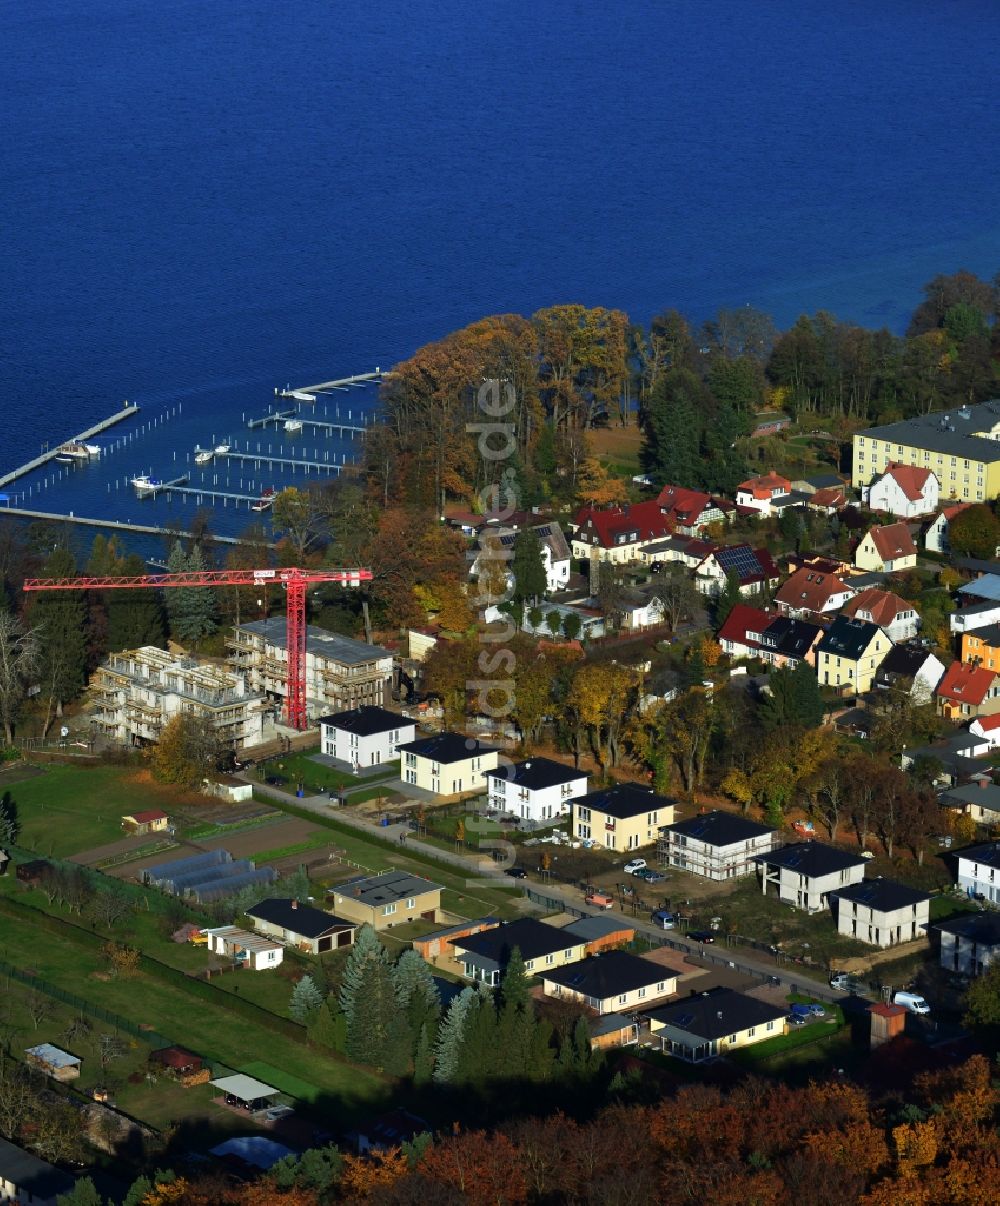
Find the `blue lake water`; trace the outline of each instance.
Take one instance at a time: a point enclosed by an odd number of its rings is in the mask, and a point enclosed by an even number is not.
[[[963,267],[991,276],[1000,266],[995,48],[1000,34],[996,0],[840,0],[637,0],[596,5],[577,0],[496,3],[227,0],[3,0],[5,112],[0,128],[5,251],[0,287],[4,470],[133,399],[148,428],[95,467],[24,480],[38,509],[161,520],[195,504],[137,503],[119,484],[140,469],[168,476],[196,444],[227,436],[248,440],[240,416],[266,412],[276,385],[307,383],[392,363],[425,342],[482,315],[571,301],[622,307],[638,321],[674,305],[698,321],[722,306],[756,304],[784,323],[822,307],[848,319],[902,329],[928,277]],[[350,445],[306,436],[291,443],[340,458]],[[251,516],[219,511],[218,531],[238,532]],[[287,479],[244,471],[243,480],[280,485]],[[183,401],[181,417],[149,427]]]

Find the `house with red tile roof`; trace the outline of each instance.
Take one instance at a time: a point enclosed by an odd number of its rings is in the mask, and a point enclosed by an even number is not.
[[[794,572],[775,594],[775,602],[781,614],[798,618],[837,612],[855,595],[854,589],[835,573],[830,573],[807,567],[803,567]]]
[[[917,550],[907,523],[900,522],[894,524],[874,527],[863,537],[855,551],[854,563],[860,570],[883,573],[893,573],[915,567],[917,562]]]
[[[932,514],[937,510],[940,492],[939,482],[935,474],[927,468],[890,462],[880,476],[869,486],[862,490],[863,499],[873,511],[885,512],[903,519],[913,518]]]
[[[665,485],[655,500],[667,518],[672,520],[674,532],[684,536],[699,536],[709,524],[726,521],[735,510],[734,505],[727,501],[713,498],[706,493],[673,485]]]
[[[791,492],[791,481],[771,470],[766,474],[746,480],[737,487],[736,502],[738,510],[745,514],[756,514],[766,517],[772,515],[772,501]]]
[[[757,656],[760,650],[762,634],[776,617],[774,612],[756,608],[746,604],[738,603],[733,608],[717,633],[717,639],[724,652],[734,658],[747,658]]]
[[[965,502],[946,506],[931,522],[924,533],[924,545],[927,550],[942,554],[948,554],[951,550],[949,536],[950,524],[954,517],[974,504]]]
[[[843,606],[842,613],[849,616],[874,623],[881,627],[894,642],[909,640],[917,634],[921,623],[919,615],[913,603],[904,599],[892,592],[870,587],[858,593]]]
[[[843,509],[847,504],[846,486],[832,486],[822,488],[813,492],[806,500],[805,504],[808,509],[817,511],[822,514],[831,515]]]
[[[948,668],[935,691],[939,715],[951,719],[967,719],[971,717],[991,716],[1000,713],[1000,676],[980,666],[954,661]]]
[[[637,560],[640,545],[672,536],[676,522],[670,514],[666,513],[655,499],[645,502],[613,507],[599,508],[589,504],[579,510],[574,520],[575,530],[571,540],[573,558],[585,560],[594,559],[621,564]]]

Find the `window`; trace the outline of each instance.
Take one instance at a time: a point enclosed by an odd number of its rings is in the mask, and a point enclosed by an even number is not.
[[[571,959],[573,954],[572,947],[563,951],[564,955],[567,959]]]
[[[411,897],[407,899],[407,908],[411,909],[415,907],[415,897]]]
[[[390,915],[396,913],[396,904],[392,903],[383,906],[381,911],[384,916]]]
[[[755,1035],[756,1029],[757,1028],[753,1027],[749,1029],[748,1034],[749,1037],[753,1037]]]
[[[554,961],[554,955],[550,954],[546,956],[545,961],[546,965],[549,966],[553,965]]]
[[[770,1031],[773,1030],[774,1025],[773,1021],[768,1021],[766,1025],[766,1030]]]
[[[665,981],[657,982],[657,990],[661,992],[665,991]]]
[[[619,1004],[625,1004],[628,997],[624,994],[620,994],[617,999]]]
[[[638,995],[639,999],[645,998],[646,994],[646,989],[641,987],[638,991]],[[623,1000],[625,998],[620,998]]]

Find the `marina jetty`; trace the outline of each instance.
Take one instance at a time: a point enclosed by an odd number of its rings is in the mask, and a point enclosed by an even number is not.
[[[0,477],[0,489],[56,458],[65,444],[82,444],[117,424],[135,415],[139,410],[138,405],[126,401],[120,410],[86,430],[52,447],[26,463]]]
[[[39,511],[14,506],[4,505],[0,507],[0,515],[9,515],[33,520],[46,521],[54,523],[72,523],[87,526],[151,535],[192,539],[196,534],[178,527],[148,525],[113,519],[102,519],[75,515],[72,511],[67,514]],[[236,545],[243,543],[239,538],[220,535],[212,533],[210,538],[213,543]],[[275,547],[271,543],[266,547]]]

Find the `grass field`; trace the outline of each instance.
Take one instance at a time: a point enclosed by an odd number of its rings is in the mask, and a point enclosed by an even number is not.
[[[346,787],[373,784],[400,776],[397,762],[374,774],[361,777],[338,770],[315,760],[317,749],[286,754],[271,759],[257,768],[261,777],[275,775],[283,777],[289,790],[293,791],[300,781],[308,794]]]

